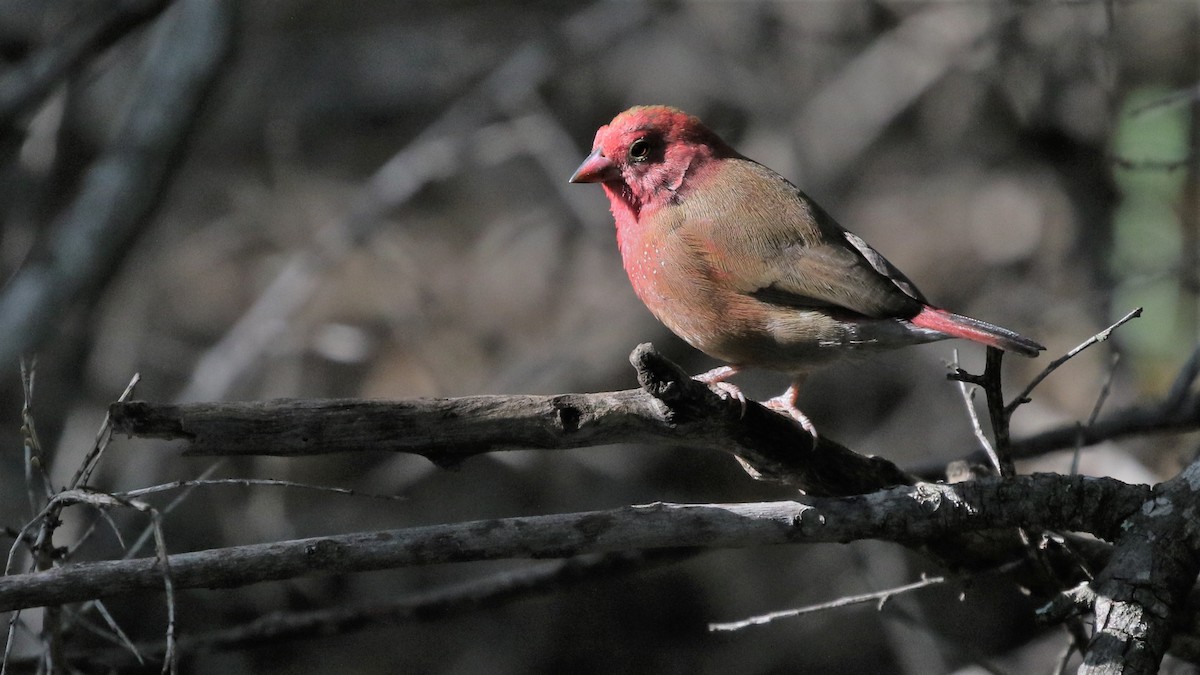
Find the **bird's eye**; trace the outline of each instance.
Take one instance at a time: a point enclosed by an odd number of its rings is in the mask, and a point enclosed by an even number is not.
[[[645,138],[634,140],[629,146],[628,155],[630,159],[636,162],[646,161],[650,154],[650,144]]]

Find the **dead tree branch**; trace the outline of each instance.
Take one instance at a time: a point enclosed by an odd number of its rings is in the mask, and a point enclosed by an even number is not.
[[[1155,487],[1152,500],[1132,514],[1123,526],[1110,562],[1094,584],[1096,627],[1079,673],[1090,675],[1117,673],[1155,673],[1170,643],[1183,606],[1200,570],[1200,521],[1196,516],[1200,501],[1200,462],[1195,462],[1177,476]]]
[[[393,402],[334,400],[169,405],[138,402],[113,404],[110,412],[115,433],[186,440],[191,454],[294,456],[367,449],[418,453],[442,465],[453,465],[477,454],[512,448],[556,449],[633,442],[718,449],[733,453],[756,476],[792,485],[815,495],[793,502],[728,505],[657,504],[604,511],[491,520],[286,541],[178,554],[168,558],[175,588],[226,588],[311,574],[355,572],[405,566],[509,558],[565,557],[616,552],[881,539],[919,548],[953,569],[967,571],[1014,563],[1012,578],[1046,599],[1091,577],[1085,570],[1105,569],[1095,582],[1099,628],[1089,650],[1102,653],[1117,642],[1145,652],[1145,663],[1158,663],[1170,638],[1169,625],[1178,618],[1200,563],[1193,564],[1200,540],[1190,523],[1194,467],[1155,491],[1109,479],[1051,475],[1019,476],[946,485],[919,483],[887,461],[859,455],[828,439],[815,441],[789,420],[752,402],[742,417],[739,403],[724,399],[644,343],[630,355],[642,389],[617,392],[552,396],[492,396]],[[162,586],[158,562],[149,558],[79,564],[0,579],[0,610],[78,601]],[[1021,530],[1085,532],[1116,543],[1117,547],[1046,546],[1032,565]],[[1150,577],[1133,577],[1143,543],[1156,541],[1174,562]],[[1166,405],[1175,414],[1189,409],[1174,396]]]
[[[482,396],[390,402],[355,400],[295,400],[237,403],[160,404],[143,402],[115,403],[111,408],[114,432],[143,437],[187,440],[189,455],[269,455],[292,456],[368,450],[417,453],[443,466],[452,466],[478,454],[507,449],[562,449],[631,442],[723,450],[737,455],[758,477],[792,485],[814,495],[860,494],[916,480],[884,459],[858,455],[824,436],[815,443],[789,419],[752,402],[742,419],[740,405],[723,399],[656,352],[650,344],[642,344],[630,355],[644,389],[605,393],[546,396]]]
[[[292,540],[176,554],[168,557],[174,588],[232,588],[260,582],[324,573],[343,573],[452,562],[572,556],[617,551],[688,547],[723,548],[795,543],[845,542],[863,539],[878,539],[915,545],[997,528],[1021,527],[1086,531],[1103,538],[1115,538],[1123,521],[1150,497],[1149,488],[1113,480],[1045,474],[1002,480],[993,479],[949,485],[917,484],[854,497],[806,498],[801,501],[740,504],[654,504],[591,512],[499,519]],[[92,562],[0,578],[0,611],[81,601],[135,591],[162,589],[161,565],[155,557],[130,560]]]

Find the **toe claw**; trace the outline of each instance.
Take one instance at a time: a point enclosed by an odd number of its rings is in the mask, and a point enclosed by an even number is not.
[[[733,376],[740,370],[734,366],[722,366],[695,376],[694,379],[707,385],[725,400],[731,398],[738,401],[740,405],[739,419],[744,418],[747,408],[747,399],[738,386],[726,381],[727,378]]]
[[[739,387],[728,382],[720,381],[709,383],[710,388],[717,392],[724,400],[733,399],[739,402],[740,408],[739,419],[744,418],[747,408],[747,399]]]
[[[819,437],[815,426],[807,415],[804,414],[794,403],[789,395],[787,394],[773,398],[763,404],[776,411],[788,416],[799,424],[801,428],[809,434],[816,441]]]
[[[744,418],[747,408],[747,399],[740,388],[727,382],[718,383],[718,388],[724,391],[732,398],[737,400],[740,406],[739,419]]]

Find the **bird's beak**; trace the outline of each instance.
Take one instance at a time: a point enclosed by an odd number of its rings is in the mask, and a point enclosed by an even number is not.
[[[615,164],[601,153],[601,149],[597,148],[585,159],[569,179],[570,183],[593,183],[619,179],[621,174]]]

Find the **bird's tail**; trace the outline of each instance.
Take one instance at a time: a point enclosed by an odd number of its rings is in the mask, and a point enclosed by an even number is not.
[[[1007,351],[1015,352],[1028,357],[1035,357],[1045,348],[1038,343],[1022,336],[1013,331],[969,317],[952,313],[935,307],[925,306],[910,322],[915,326],[940,332],[951,337],[966,339]]]

